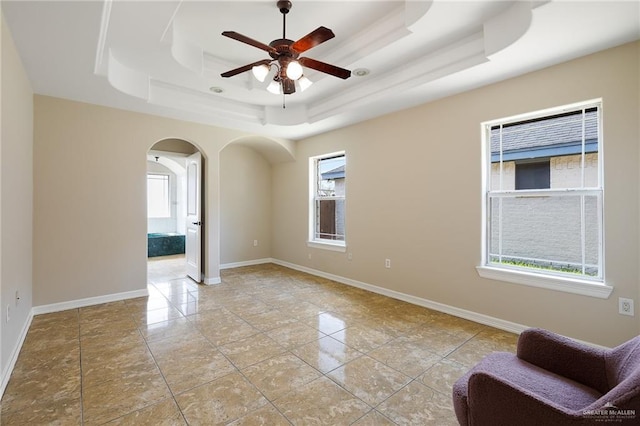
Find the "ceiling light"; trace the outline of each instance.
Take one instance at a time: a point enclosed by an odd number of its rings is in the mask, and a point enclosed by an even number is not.
[[[269,72],[269,68],[267,65],[263,64],[264,65],[260,65],[252,67],[252,72],[254,76],[258,81],[263,82],[265,81],[265,79]]]
[[[281,86],[279,81],[273,80],[269,85],[267,88],[267,91],[274,94],[281,94]]]
[[[301,92],[303,92],[313,84],[313,82],[304,76],[301,76],[297,81],[297,82],[299,85]]]
[[[224,91],[221,87],[213,86],[209,88],[210,91],[217,94],[222,93]]]
[[[303,71],[302,67],[299,63],[299,62],[294,60],[288,63],[286,69],[286,74],[289,79],[293,80],[297,80],[302,77]]]
[[[359,68],[354,70],[353,69],[353,74],[358,77],[362,77],[366,76],[370,74],[370,70],[365,68]]]

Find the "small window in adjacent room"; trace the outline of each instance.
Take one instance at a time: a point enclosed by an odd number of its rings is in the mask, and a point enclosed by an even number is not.
[[[149,218],[166,218],[170,217],[169,175],[165,174],[150,174],[147,175],[147,214]]]
[[[528,162],[516,162],[515,167],[515,190],[536,189],[546,189],[550,188],[550,159],[545,159],[541,161]]]
[[[310,158],[310,232],[309,245],[317,244],[323,248],[335,248],[343,250],[345,246],[345,206],[346,184],[346,159],[344,151],[322,156]]]
[[[485,165],[484,178],[484,217],[482,265],[478,269],[480,276],[548,288],[561,289],[572,292],[603,297],[609,287],[604,285],[603,203],[602,166],[601,105],[599,100],[520,116],[483,123],[483,138]]]

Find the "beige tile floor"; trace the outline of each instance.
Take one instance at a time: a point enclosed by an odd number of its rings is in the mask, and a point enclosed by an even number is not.
[[[450,394],[453,382],[487,353],[497,350],[515,351],[516,335],[271,264],[223,271],[221,285],[201,286],[184,277],[184,259],[177,257],[149,262],[149,297],[35,316],[2,401],[1,425],[35,425],[39,424],[210,425],[216,424],[249,425],[456,425]]]

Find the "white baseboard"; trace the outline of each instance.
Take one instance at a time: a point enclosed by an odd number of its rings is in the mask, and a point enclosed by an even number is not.
[[[531,327],[520,324],[485,315],[448,305],[399,292],[359,281],[347,278],[291,263],[277,259],[272,259],[273,263],[296,270],[332,280],[338,282],[386,296],[455,316],[517,334]]]
[[[208,277],[210,278],[205,277],[202,282],[206,285],[211,285],[220,284],[221,282],[221,278],[219,277]]]
[[[57,312],[65,310],[79,308],[99,304],[135,298],[148,296],[148,291],[145,287],[144,289],[93,297],[57,303],[33,307],[32,310],[33,315]]]
[[[6,366],[4,370],[0,379],[0,399],[4,394],[4,392],[8,384],[11,374],[12,373],[18,358],[20,351],[22,347],[33,318],[33,309],[29,314],[21,332],[18,340],[10,356],[9,361]]]
[[[258,265],[262,264],[271,263],[275,263],[274,259],[270,258],[261,258],[263,259],[258,259],[246,261],[228,263],[219,265],[220,270],[229,269],[241,267]]]
[[[229,269],[262,264],[269,263],[274,263],[273,259],[269,258],[264,258],[262,259],[258,259],[246,261],[228,263],[224,264],[220,264],[219,270]],[[204,279],[204,284],[209,285],[219,284],[222,282],[220,277],[212,277]]]
[[[455,316],[506,331],[518,334],[531,327],[482,314],[452,306],[406,294],[392,290],[336,275],[291,263],[277,259],[271,259],[272,263],[321,277],[386,296]],[[596,348],[608,350],[612,348],[601,345],[569,336],[565,336],[575,341]]]
[[[275,264],[331,280],[424,307],[518,334],[530,327],[440,303],[351,279],[276,259],[265,258],[251,261],[231,263],[220,265],[220,269],[225,269],[269,263]],[[33,307],[22,330],[18,341],[12,352],[9,360],[0,378],[0,397],[3,395],[34,316],[41,314],[50,313],[104,303],[147,296],[149,291],[145,288],[140,290],[113,294]],[[204,283],[208,285],[221,283],[220,277],[204,278]],[[578,340],[579,342],[602,348],[606,347]]]

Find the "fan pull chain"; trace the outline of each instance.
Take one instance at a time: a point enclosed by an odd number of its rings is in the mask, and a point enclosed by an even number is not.
[[[283,109],[286,109],[285,100],[286,100],[286,96],[284,92],[283,93],[283,103],[282,105]]]

